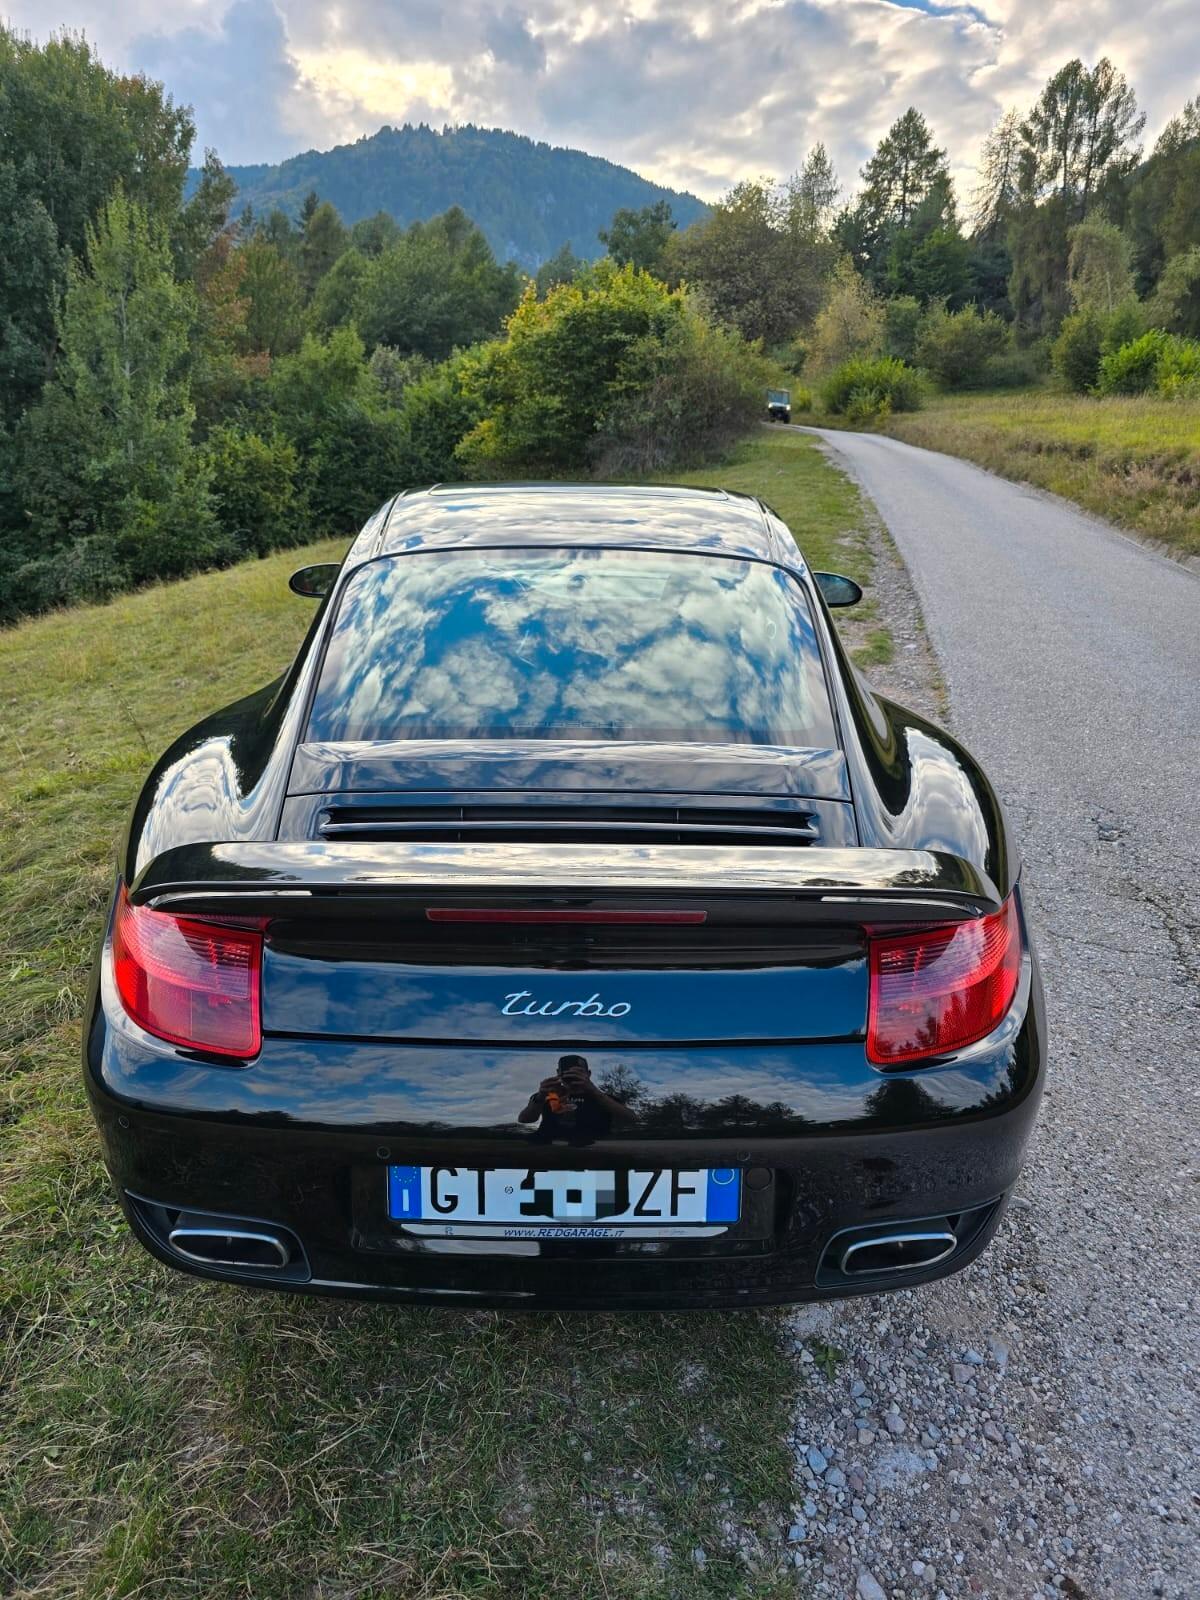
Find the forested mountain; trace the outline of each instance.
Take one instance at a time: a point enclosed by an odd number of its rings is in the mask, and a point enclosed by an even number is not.
[[[514,259],[531,272],[569,240],[577,256],[590,260],[604,253],[597,235],[621,208],[639,209],[667,199],[678,227],[685,227],[706,214],[708,208],[693,196],[652,184],[628,169],[578,151],[547,145],[510,132],[467,125],[438,132],[427,126],[383,127],[374,135],[328,151],[307,151],[276,166],[254,165],[227,169],[238,186],[237,206],[249,203],[258,215],[278,206],[295,218],[310,190],[332,203],[348,224],[384,210],[402,224],[432,217],[457,204],[481,227],[499,260]]]

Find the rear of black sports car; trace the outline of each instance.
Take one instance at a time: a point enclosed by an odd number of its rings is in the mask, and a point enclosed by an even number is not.
[[[357,542],[286,680],[187,733],[157,766],[134,812],[97,968],[84,1052],[86,1081],[116,1189],[135,1233],[159,1259],[203,1276],[288,1289],[448,1305],[610,1309],[749,1306],[846,1295],[924,1282],[965,1266],[991,1239],[1017,1177],[1041,1092],[1044,1034],[1041,994],[1012,853],[996,799],[972,760],[938,728],[870,694],[844,658],[816,583],[778,523],[758,504],[669,492],[557,488],[428,495],[385,509]]]

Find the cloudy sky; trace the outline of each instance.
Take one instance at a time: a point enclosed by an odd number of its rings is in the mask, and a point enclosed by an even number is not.
[[[980,138],[1002,110],[1027,106],[1051,72],[1075,54],[1089,63],[1105,53],[1128,75],[1148,116],[1147,140],[1200,88],[1200,8],[1189,0],[979,0],[978,5],[925,0],[166,0],[0,0],[9,23],[41,37],[55,25],[84,30],[110,64],[149,72],[196,109],[199,145],[214,145],[227,163],[278,160],[301,149],[325,148],[406,120],[499,126],[608,157],[663,182],[714,198],[739,177],[785,174],[818,139],[827,143],[847,187],[879,136],[909,103],[925,111],[940,143],[948,145],[964,199],[969,194]]]

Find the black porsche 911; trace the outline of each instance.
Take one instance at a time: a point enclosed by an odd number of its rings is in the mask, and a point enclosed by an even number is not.
[[[1045,1020],[1012,843],[994,791],[971,757],[937,726],[870,691],[845,655],[827,609],[860,596],[850,579],[809,571],[787,527],[759,501],[718,491],[585,485],[452,486],[400,495],[371,518],[340,567],[303,569],[292,586],[322,603],[286,676],[186,732],[157,763],[133,810],[96,971],[84,1046],[86,1082],[116,1190],[135,1234],[159,1259],[200,1275],[294,1290],[471,1307],[733,1307],[878,1291],[940,1277],[971,1262],[992,1236],[1017,1177],[1041,1092]]]

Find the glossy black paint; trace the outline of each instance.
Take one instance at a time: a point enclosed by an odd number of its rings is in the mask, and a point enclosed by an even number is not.
[[[156,1205],[272,1220],[302,1239],[312,1273],[280,1288],[463,1304],[663,1306],[765,1304],[890,1287],[889,1282],[817,1283],[820,1254],[834,1232],[866,1222],[961,1215],[964,1247],[943,1265],[904,1277],[905,1285],[956,1270],[986,1245],[1017,1175],[1041,1092],[1045,1029],[1036,961],[1029,951],[1017,1000],[1001,1027],[979,1045],[917,1070],[882,1073],[865,1059],[865,922],[979,916],[1019,890],[1017,858],[995,792],[968,753],[941,728],[870,691],[843,652],[822,597],[785,526],[760,503],[720,491],[520,485],[453,488],[398,497],[367,523],[285,677],[182,734],[155,766],[134,809],[117,868],[136,900],[164,909],[269,915],[262,1054],[246,1065],[223,1063],[149,1037],[123,1013],[101,948],[85,1045],[85,1077],[115,1185],[135,1230],[155,1255],[182,1266],[155,1231]],[[457,740],[354,744],[303,743],[309,705],[340,588],[362,563],[438,548],[572,545],[734,555],[784,568],[808,593],[841,748],[802,750],[746,745]],[[498,1247],[485,1255],[399,1234],[382,1213],[387,1162],[511,1163],[523,1150],[531,1165],[734,1165],[767,1173],[773,1228],[768,1238]],[[536,827],[599,815],[732,816],[736,826],[805,821],[814,845],[639,843],[635,851],[486,834],[396,840],[323,838],[335,807],[420,808],[427,828],[505,800]],[[704,905],[711,922],[690,937],[436,936],[422,920],[426,904],[508,904],[514,896],[579,905]],[[520,1106],[567,1049],[585,1053],[593,1074],[637,1079],[639,1116],[578,1146],[543,1138],[515,1120]],[[625,1017],[575,1021],[571,1003],[596,991],[634,1006]],[[546,1012],[503,1015],[500,999],[527,991]]]

